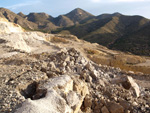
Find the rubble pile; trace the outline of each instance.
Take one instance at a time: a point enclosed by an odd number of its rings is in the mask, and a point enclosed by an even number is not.
[[[141,87],[140,84],[136,83],[136,79],[141,75],[137,75],[122,71],[118,68],[109,67],[109,66],[98,65],[87,59],[78,51],[73,48],[67,49],[64,48],[55,54],[46,53],[38,54],[25,54],[22,58],[16,55],[10,58],[9,57],[9,61],[15,57],[15,59],[19,58],[22,62],[18,64],[17,60],[12,63],[7,63],[6,64],[7,60],[1,59],[0,64],[1,68],[0,71],[5,74],[0,76],[1,83],[1,97],[0,108],[0,112],[14,112],[19,113],[23,112],[34,113],[36,112],[43,113],[101,113],[149,113],[150,109],[150,88]],[[150,78],[148,75],[143,75],[141,77],[147,77],[148,81]],[[9,67],[9,71],[7,70]],[[11,73],[13,69],[13,73]]]

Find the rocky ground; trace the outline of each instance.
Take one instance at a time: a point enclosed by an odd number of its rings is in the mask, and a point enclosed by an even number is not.
[[[69,49],[70,50],[63,49],[55,54],[44,53],[40,54],[29,54],[17,55],[10,58],[1,59],[1,69],[0,67],[1,75],[0,79],[1,81],[1,103],[0,101],[1,112],[13,112],[20,113],[24,111],[29,113],[40,112],[45,111],[42,113],[55,112],[59,112],[64,113],[71,112],[100,113],[105,113],[109,112],[114,113],[149,113],[150,109],[150,87],[141,84],[137,80],[144,78],[144,81],[150,81],[149,75],[135,75],[134,73],[126,72],[121,71],[119,68],[115,68],[107,66],[98,65],[86,59],[77,51],[73,48]]]
[[[135,73],[132,71],[124,71],[119,68],[112,67],[95,63],[88,58],[88,54],[92,55],[93,54],[104,56],[108,56],[114,54],[118,54],[118,52],[109,50],[103,47],[96,44],[91,44],[82,40],[78,40],[75,36],[69,35],[68,36],[47,34],[36,32],[28,32],[20,31],[19,33],[12,32],[6,33],[1,29],[2,34],[0,36],[0,49],[1,53],[0,58],[0,110],[1,113],[150,113],[150,75],[141,73]],[[137,57],[138,60],[134,60],[134,62],[142,62],[141,58]],[[98,46],[100,50],[95,50]]]

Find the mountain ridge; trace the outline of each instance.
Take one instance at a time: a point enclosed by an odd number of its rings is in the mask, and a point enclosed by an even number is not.
[[[96,16],[93,15],[79,8],[77,8],[68,13],[63,15],[59,15],[59,16],[55,18],[50,15],[47,14],[42,12],[40,13],[29,13],[28,15],[24,15],[22,12],[18,13],[18,15],[14,13],[7,9],[1,8],[0,9],[0,17],[6,18],[8,21],[13,22],[20,25],[24,28],[28,30],[37,30],[49,33],[61,33],[66,34],[64,33],[76,35],[77,37],[93,43],[98,43],[109,48],[116,49],[128,52],[131,52],[135,54],[145,55],[149,55],[148,52],[139,52],[134,45],[138,46],[138,48],[142,47],[144,50],[144,46],[143,48],[142,45],[145,44],[143,40],[138,35],[138,32],[142,32],[143,36],[147,37],[143,39],[148,39],[147,40],[147,42],[149,42],[150,38],[149,37],[149,32],[145,32],[148,30],[143,30],[141,29],[145,29],[150,27],[145,27],[150,25],[150,20],[144,17],[136,15],[134,16],[123,15],[123,14],[116,12],[112,14],[103,14]],[[120,47],[118,40],[122,40],[126,39],[134,41],[133,44],[130,44],[130,48],[126,49],[121,48],[123,49],[117,48]],[[133,34],[134,34],[135,39],[139,39],[140,38],[141,42],[137,44],[137,42],[131,39]],[[150,45],[146,42],[145,49],[149,48],[150,46]],[[127,42],[126,45],[123,46],[125,47],[128,45]],[[133,50],[129,49],[133,47]],[[127,37],[129,38],[124,38]]]

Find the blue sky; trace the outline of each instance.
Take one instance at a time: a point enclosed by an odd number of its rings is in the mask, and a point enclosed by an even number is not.
[[[25,14],[27,14],[31,12],[44,12],[54,17],[55,17],[61,14],[65,14],[76,8],[80,8],[85,10],[95,15],[99,15],[103,13],[110,13],[119,12],[126,15],[139,15],[143,16],[147,18],[150,18],[150,0],[0,0],[0,7],[2,7],[7,8],[16,13],[21,12],[22,12]]]

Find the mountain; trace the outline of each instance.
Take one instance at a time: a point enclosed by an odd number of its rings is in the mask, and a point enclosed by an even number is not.
[[[118,16],[118,17],[122,15],[123,14],[121,14],[117,12],[116,13],[110,14],[102,14],[96,17],[98,19],[102,19],[109,18],[114,16]]]
[[[54,19],[55,25],[62,27],[67,27],[75,25],[74,24],[74,22],[67,17],[63,15],[62,15],[58,16],[58,17]]]
[[[53,21],[53,17],[45,13],[31,13],[26,16],[29,21],[31,21],[40,25],[41,24],[42,26],[42,24],[50,22],[52,19]]]
[[[135,54],[141,55],[145,55],[150,56],[150,24],[146,26],[141,29],[137,30],[137,31],[123,37],[116,40],[110,47],[111,49],[115,49],[123,51],[128,51]]]
[[[32,22],[27,20],[28,19],[23,18],[20,16],[7,9],[3,8],[0,8],[0,17],[5,18],[9,21],[12,22],[13,22],[20,25],[24,28],[32,30],[38,29],[38,28],[37,24],[36,24]]]
[[[90,19],[95,16],[79,8],[77,8],[73,10],[64,16],[66,16],[67,17],[71,19],[69,20],[71,20],[76,24],[77,24],[85,20]]]
[[[51,16],[45,13],[31,13],[26,16],[26,17],[28,21],[31,21],[37,24],[39,29],[46,32],[51,32],[49,31],[54,30],[58,28],[53,22],[53,19],[55,19]]]
[[[16,15],[18,15],[24,18],[25,17],[27,16],[21,12],[20,12]]]
[[[149,40],[149,32],[146,30],[149,29],[150,21],[150,20],[145,18],[141,16],[130,16],[121,14],[117,12],[112,14],[103,14],[96,16],[93,15],[79,8],[77,8],[66,14],[62,15],[59,16],[55,18],[45,13],[30,13],[27,15],[23,14],[22,12],[18,13],[18,15],[14,13],[7,9],[1,8],[0,9],[0,17],[6,18],[8,21],[13,22],[20,25],[24,28],[28,30],[37,30],[49,33],[56,33],[71,34],[75,35],[79,38],[93,43],[98,43],[109,48],[114,49],[130,52],[141,55],[149,55],[149,47],[150,49]],[[138,41],[136,40],[140,40],[140,44]]]
[[[77,36],[77,37],[93,43],[98,43],[107,47],[116,49],[121,50],[123,50],[131,52],[135,54],[139,54],[141,55],[139,52],[134,52],[132,51],[127,47],[129,49],[125,49],[117,48],[122,46],[123,45],[119,43],[121,39],[123,44],[123,40],[126,39],[127,36],[131,38],[134,33],[135,41],[137,36],[138,38],[138,32],[142,32],[143,36],[147,37],[147,33],[143,33],[147,31],[145,30],[149,24],[150,24],[150,20],[145,18],[141,16],[128,16],[117,13],[113,13],[115,14],[103,14],[91,19],[87,21],[82,24],[78,24],[74,26],[66,28],[59,30],[62,32],[63,30],[67,31],[72,34]],[[143,43],[139,44],[138,43],[139,48],[143,46]],[[148,54],[143,52],[142,55],[144,55],[148,55]],[[124,48],[127,46],[126,43],[124,43]],[[147,44],[145,47],[150,47],[150,45]],[[132,42],[133,44],[138,42]],[[142,41],[142,38],[141,39]],[[116,47],[113,47],[114,46]]]

